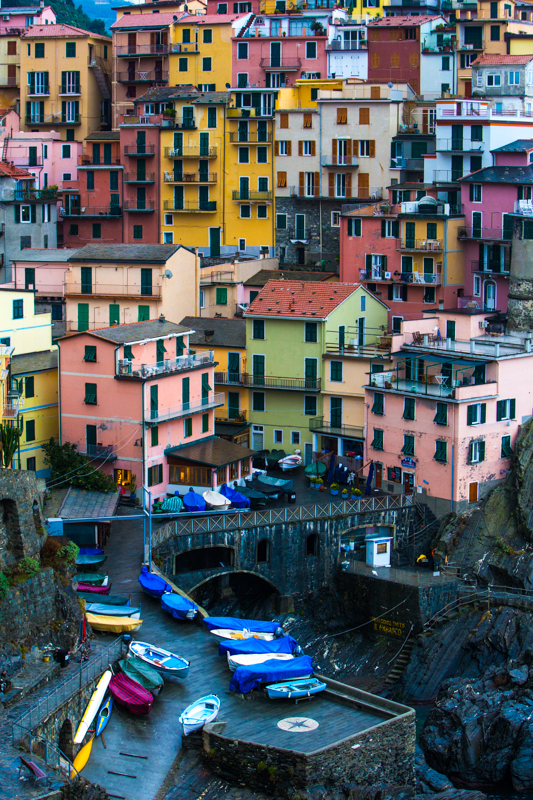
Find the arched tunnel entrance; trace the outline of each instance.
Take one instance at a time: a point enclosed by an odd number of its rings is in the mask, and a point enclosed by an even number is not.
[[[191,597],[213,615],[240,616],[258,618],[270,611],[275,611],[276,601],[280,594],[276,587],[266,579],[254,573],[243,571],[237,571],[214,576],[199,584],[191,593]]]
[[[221,546],[215,546],[192,549],[174,556],[174,574],[190,572],[195,572],[207,569],[217,569],[221,567],[232,567],[234,563],[235,550],[231,547]]]

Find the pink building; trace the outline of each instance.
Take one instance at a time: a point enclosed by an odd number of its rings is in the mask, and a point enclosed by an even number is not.
[[[55,24],[56,20],[56,14],[50,6],[29,5],[22,7],[9,7],[2,8],[2,13],[0,16],[0,35],[16,35],[16,32],[22,32],[33,25],[44,25]]]
[[[533,216],[533,139],[515,141],[493,150],[494,165],[480,170],[462,179],[461,184],[462,200],[465,212],[465,226],[462,236],[465,246],[465,296],[467,300],[476,302],[480,308],[490,311],[497,309],[506,313],[512,248],[513,214]]]
[[[61,440],[76,443],[80,451],[101,460],[102,469],[112,475],[117,485],[128,485],[134,475],[138,487],[146,486],[154,499],[178,492],[184,495],[192,486],[197,492],[215,488],[228,480],[238,480],[251,472],[251,451],[214,436],[214,409],[224,404],[224,395],[214,393],[214,351],[189,351],[189,336],[194,331],[161,318],[159,319],[74,334],[60,339],[60,398]]]
[[[531,338],[496,337],[491,333],[501,333],[499,324],[477,309],[431,311],[421,320],[404,322],[402,333],[392,339],[393,367],[384,372],[382,362],[372,362],[364,399],[367,407],[365,461],[374,461],[375,484],[395,493],[417,493],[417,500],[426,502],[437,515],[452,510],[460,513],[498,484],[508,473],[515,440],[522,419],[531,417],[531,394],[533,390],[533,344]]]
[[[61,190],[64,182],[69,183],[78,179],[78,160],[82,153],[83,143],[74,141],[70,142],[61,141],[60,134],[53,132],[37,132],[13,131],[8,120],[6,127],[8,139],[6,160],[18,166],[27,168],[35,178],[35,188],[41,189],[56,185]]]

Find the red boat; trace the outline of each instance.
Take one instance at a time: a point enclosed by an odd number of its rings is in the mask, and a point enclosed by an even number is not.
[[[109,690],[116,702],[125,706],[134,714],[139,715],[146,715],[150,713],[151,708],[153,701],[153,696],[137,682],[131,679],[124,674],[121,673],[113,676],[109,684]]]
[[[77,588],[77,592],[88,592],[101,595],[108,595],[111,589],[111,584],[104,586],[89,584],[82,583],[78,583]]]

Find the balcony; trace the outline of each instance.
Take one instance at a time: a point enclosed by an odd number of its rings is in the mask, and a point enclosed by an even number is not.
[[[463,359],[458,359],[457,363],[450,359],[446,365],[450,372],[442,372],[443,367],[442,360],[433,359],[430,353],[424,360],[424,374],[417,374],[415,378],[407,376],[405,361],[399,361],[394,369],[379,373],[373,373],[369,375],[369,383],[365,388],[394,391],[403,394],[425,395],[438,398],[442,397],[458,400],[467,400],[490,396],[496,396],[498,392],[498,384],[494,381],[487,381],[484,376],[485,368],[484,358],[466,365]],[[477,375],[477,369],[482,370],[483,375]],[[406,358],[413,353],[405,351]]]
[[[433,179],[435,183],[455,183],[459,181],[464,174],[469,174],[463,170],[434,170]]]
[[[519,214],[524,216],[533,217],[533,200],[517,200],[514,204],[514,210],[515,214]]]
[[[93,207],[89,207],[73,206],[68,209],[60,208],[60,217],[67,218],[75,217],[78,218],[81,216],[85,217],[100,218],[105,218],[118,217],[122,216],[122,208],[119,206]]]
[[[67,115],[59,114],[54,114],[46,117],[39,115],[35,115],[27,114],[25,117],[25,123],[29,125],[77,125],[81,124],[81,118],[79,114],[71,114],[67,119]]]
[[[114,52],[117,57],[144,57],[168,55],[170,48],[168,44],[138,44],[136,45],[122,45],[114,47]]]
[[[212,213],[217,211],[217,201],[198,201],[183,202],[178,208],[173,201],[164,201],[164,210],[170,212],[205,212]]]
[[[36,189],[14,189],[13,200],[17,202],[32,202],[53,201],[57,201],[57,188],[48,187],[40,190]],[[2,199],[7,200],[4,196]]]
[[[429,334],[413,334],[413,341],[405,344],[407,356],[415,352],[419,355],[424,349],[429,353],[441,353],[447,356],[466,354],[477,356],[485,360],[494,360],[506,356],[511,356],[533,352],[533,340],[529,332],[523,340],[508,335],[495,339],[491,336],[479,336],[466,340],[438,338]]]
[[[250,132],[230,132],[230,142],[236,144],[268,144],[272,143],[272,132],[261,134]]]
[[[116,445],[112,444],[110,445],[94,444],[80,443],[78,446],[78,452],[89,456],[95,459],[101,459],[107,461],[115,461],[117,458],[116,449]]]
[[[129,125],[136,126],[140,125],[145,126],[169,128],[175,128],[175,118],[169,115],[153,114],[140,115],[128,114],[120,114],[120,127]]]
[[[239,372],[219,372],[215,371],[214,375],[214,379],[216,384],[224,385],[228,385],[241,386],[245,385],[245,380],[247,376],[243,373]]]
[[[77,97],[81,95],[81,87],[71,87],[60,84],[58,87],[58,95],[63,96],[70,96]]]
[[[339,41],[333,40],[326,45],[326,51],[349,51],[368,50],[368,45],[366,40],[361,41]]]
[[[135,297],[160,298],[162,295],[162,289],[161,285],[128,284],[124,285],[120,283],[110,284],[92,283],[83,283],[78,280],[67,280],[65,287],[65,295],[87,295],[111,297]]]
[[[174,148],[166,147],[164,151],[165,157],[170,159],[179,158],[217,158],[217,147],[188,146],[186,147]]]
[[[131,157],[139,157],[144,158],[154,156],[155,152],[155,144],[146,144],[142,145],[138,144],[125,145],[124,151],[125,155]]]
[[[510,231],[500,228],[490,228],[473,226],[465,226],[458,229],[457,235],[459,239],[473,239],[481,241],[485,240],[498,241],[512,241],[512,230]]]
[[[80,180],[62,180],[60,191],[70,193],[68,192],[73,192],[78,193],[80,190]]]
[[[266,191],[262,192],[258,191],[232,191],[232,200],[239,202],[249,203],[250,202],[266,202],[272,200],[272,191]]]
[[[339,155],[321,155],[321,165],[324,167],[353,167],[355,168],[359,166],[359,160],[357,156]]]
[[[483,37],[479,39],[476,39],[473,43],[459,42],[457,45],[457,50],[462,51],[472,52],[477,51],[484,51],[484,41]]]
[[[326,343],[326,355],[353,357],[354,358],[373,358],[381,356],[387,359],[390,355],[392,342],[391,336],[379,335],[374,343],[362,344],[358,344],[358,337],[356,332],[355,336],[350,339],[350,344]]]
[[[203,172],[199,172],[175,174],[171,172],[164,172],[164,183],[215,183],[217,180],[217,173]]]
[[[106,159],[104,157],[98,158],[87,154],[78,155],[78,165],[83,167],[100,168],[107,168],[113,166],[121,166],[122,164],[120,157],[116,156]]]
[[[225,404],[225,393],[210,393],[205,399],[192,400],[186,403],[182,403],[168,408],[154,409],[150,409],[145,412],[146,416],[145,420],[148,425],[153,424],[157,424],[163,421],[189,416],[193,414],[207,411]]]
[[[411,272],[402,272],[399,278],[400,282],[413,284],[432,285],[441,285],[442,274],[438,272],[428,273],[415,271]]]
[[[301,69],[302,63],[301,58],[278,58],[274,59],[268,58],[263,58],[259,60],[261,69],[269,70],[296,71]]]
[[[123,377],[145,379],[153,376],[171,374],[190,370],[214,364],[214,351],[199,351],[194,354],[186,355],[170,359],[166,359],[162,362],[147,364],[137,364],[131,360],[121,359],[118,362],[118,368],[117,377]],[[161,292],[161,288],[157,287],[159,291],[159,297]]]
[[[435,252],[443,252],[443,242],[440,240],[418,239],[409,239],[407,240],[397,240],[397,244],[396,249],[402,251],[412,251]]]
[[[124,183],[138,183],[147,184],[154,183],[156,175],[155,173],[143,173],[139,174],[135,173],[127,172],[124,175]]]
[[[310,392],[319,392],[321,389],[321,378],[316,378],[302,379],[296,378],[247,374],[243,373],[243,384],[253,388],[273,389],[282,390]]]
[[[364,428],[336,424],[337,421],[328,421],[322,415],[321,417],[311,418],[309,421],[309,430],[315,433],[321,433],[327,435],[332,435],[336,436],[364,440]]]
[[[128,200],[124,202],[124,211],[131,213],[154,213],[155,209],[154,201],[146,201]]]
[[[499,261],[489,261],[485,262],[475,261],[471,261],[471,271],[484,275],[498,275],[509,276],[510,270],[510,248],[504,251],[507,256],[503,264]]]
[[[131,84],[140,83],[168,83],[168,71],[152,70],[148,70],[144,71],[140,70],[134,70],[136,71],[120,72],[116,73],[116,78],[118,82]]]
[[[7,399],[10,401],[0,406],[0,417],[3,417],[5,419],[16,419],[19,413],[21,405],[21,401],[10,397]]]
[[[257,108],[227,108],[227,115],[228,119],[239,118],[243,119],[248,118],[272,118],[274,114],[274,104],[268,111],[259,107]],[[243,88],[239,87],[239,92]]]
[[[19,78],[15,77],[9,77],[8,76],[0,78],[0,86],[5,87],[18,87],[19,83]]]
[[[383,195],[383,191],[381,187],[352,187],[352,197],[341,197],[337,196],[333,198],[342,204],[342,214],[347,212],[359,209],[358,201],[381,200]],[[320,200],[320,194],[314,195],[308,195],[304,193],[300,193],[300,187],[296,185],[288,187],[291,198],[296,199],[309,200],[311,199]],[[333,199],[326,196],[322,196],[326,199]]]
[[[452,104],[437,105],[437,118],[462,118],[462,117],[478,119],[489,119],[489,110],[485,104],[483,107],[479,101],[467,100],[461,100]],[[470,49],[467,45],[465,48],[458,49]]]
[[[22,156],[13,156],[11,160],[14,162],[17,167],[27,167],[25,168],[39,167],[43,166],[43,158],[39,156],[40,157],[34,157],[30,160],[29,154],[26,154]]]
[[[436,151],[439,152],[463,153],[478,152],[484,152],[484,141],[472,140],[459,140],[455,139],[439,138],[436,143]]]

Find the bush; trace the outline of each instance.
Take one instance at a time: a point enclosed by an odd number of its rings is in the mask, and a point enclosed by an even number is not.
[[[17,562],[16,564],[8,566],[4,572],[10,585],[21,583],[37,574],[41,571],[41,564],[35,559],[30,557],[26,557]]]
[[[51,438],[48,444],[42,446],[45,456],[44,461],[46,465],[50,467],[51,475],[51,480],[65,478],[64,483],[69,484],[76,488],[103,492],[114,491],[116,487],[112,479],[99,469],[95,468],[93,463],[89,457],[78,452],[77,445],[67,442],[61,445]]]
[[[66,537],[60,536],[47,538],[41,550],[41,567],[52,567],[55,571],[64,566],[73,567],[75,563],[79,549],[77,545]]]

